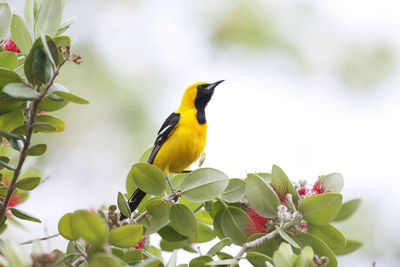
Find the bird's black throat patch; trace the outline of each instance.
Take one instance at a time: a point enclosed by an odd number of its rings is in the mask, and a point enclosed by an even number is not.
[[[197,111],[197,119],[200,125],[201,124],[206,124],[205,108],[210,100],[213,94],[214,90],[212,89],[207,89],[208,84],[202,84],[197,87],[197,94],[195,100],[195,107]]]

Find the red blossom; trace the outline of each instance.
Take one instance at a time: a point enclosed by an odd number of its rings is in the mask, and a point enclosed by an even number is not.
[[[7,39],[4,39],[2,43],[3,49],[6,51],[8,51],[16,53],[21,53],[20,49],[18,47],[14,42],[14,41],[11,40],[11,38]]]
[[[134,245],[134,249],[137,249],[142,250],[144,247],[147,240],[148,236],[143,236],[140,241],[135,247]]]
[[[10,201],[8,207],[14,207],[19,204],[21,203],[21,196],[17,194],[18,195],[15,195],[11,196]]]
[[[302,196],[306,195],[307,191],[307,189],[303,186],[304,187],[300,187],[298,190],[298,194]]]
[[[313,193],[316,194],[320,194],[324,193],[326,189],[325,188],[323,182],[319,181],[321,180],[319,178],[314,184],[312,190]]]
[[[267,233],[266,229],[266,225],[268,222],[268,218],[265,218],[260,215],[256,212],[255,213],[254,209],[249,206],[248,208],[247,206],[246,212],[249,216],[251,218],[247,221],[246,229],[250,234],[263,233]]]
[[[278,191],[272,184],[271,182],[270,185],[275,192],[279,198],[281,203],[284,204],[286,203],[285,196],[288,192],[288,189],[286,188],[281,188],[283,187],[278,188]]]

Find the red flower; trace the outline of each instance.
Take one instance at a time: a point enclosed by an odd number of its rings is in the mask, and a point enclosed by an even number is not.
[[[147,240],[148,236],[143,236],[140,241],[135,247],[134,245],[134,249],[137,249],[142,250],[144,247]]]
[[[307,191],[307,189],[303,186],[304,187],[300,187],[298,190],[298,194],[302,196],[306,195]]]
[[[22,202],[21,200],[21,196],[17,194],[12,196],[11,195],[10,201],[8,207],[14,207]]]
[[[20,49],[18,47],[14,42],[14,41],[11,40],[11,38],[7,39],[4,39],[2,43],[3,48],[6,52],[7,51],[18,53],[21,53]]]
[[[288,188],[279,187],[278,190],[271,184],[273,183],[270,183],[270,185],[275,192],[279,198],[281,203],[284,204],[286,203],[285,197],[288,192]]]
[[[314,184],[312,190],[313,193],[316,194],[320,194],[324,193],[326,189],[325,188],[323,182],[320,181],[320,177]]]
[[[250,218],[247,222],[246,229],[250,234],[263,233],[267,233],[266,227],[266,223],[267,225],[269,219],[263,217],[256,212],[255,213],[254,209],[249,206],[248,206],[246,210],[246,212],[249,216]]]

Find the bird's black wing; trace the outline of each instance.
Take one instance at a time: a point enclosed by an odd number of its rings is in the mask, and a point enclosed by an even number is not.
[[[153,150],[152,151],[149,157],[147,162],[151,164],[153,164],[155,158],[159,150],[164,143],[167,139],[171,132],[173,131],[180,120],[180,113],[176,113],[174,112],[165,120],[160,129],[158,132],[158,135],[154,144]]]

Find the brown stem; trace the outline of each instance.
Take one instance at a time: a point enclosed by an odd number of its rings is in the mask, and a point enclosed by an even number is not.
[[[59,73],[60,68],[70,59],[66,57],[55,70],[51,79],[46,85],[43,91],[36,100],[33,101],[30,107],[27,112],[27,119],[28,117],[27,126],[27,132],[23,147],[20,153],[18,163],[16,168],[14,171],[13,177],[8,187],[7,193],[5,198],[3,204],[0,209],[0,221],[4,217],[10,201],[12,195],[16,188],[15,185],[20,174],[21,170],[26,158],[26,152],[29,148],[33,132],[34,124],[36,118],[39,105],[47,93],[49,89],[54,82],[55,79]]]
[[[37,239],[34,239],[20,243],[20,245],[32,244],[33,243],[37,241],[42,241],[57,237],[61,234],[58,233],[56,234],[49,236]]]

